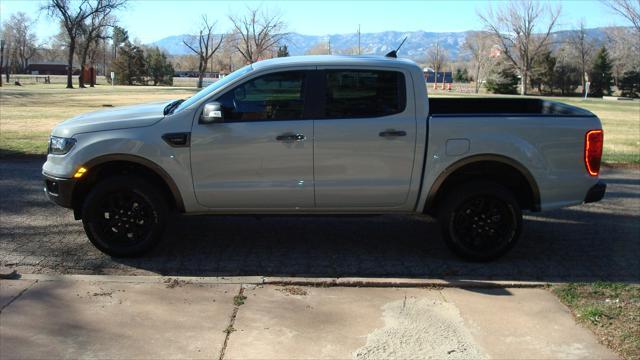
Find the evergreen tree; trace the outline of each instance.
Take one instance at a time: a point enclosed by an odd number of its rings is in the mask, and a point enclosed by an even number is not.
[[[619,89],[621,90],[622,96],[636,98],[640,97],[640,72],[632,70],[625,72],[619,82]]]
[[[548,92],[553,93],[554,81],[554,72],[556,65],[557,59],[552,55],[551,51],[547,51],[534,61],[531,77],[531,83],[532,87],[537,87],[539,93]]]
[[[596,56],[591,72],[590,78],[591,82],[590,89],[590,93],[592,96],[601,97],[605,94],[609,95],[611,94],[612,74],[612,64],[608,52],[604,46],[601,47]]]
[[[144,84],[144,77],[146,74],[146,67],[144,53],[142,49],[128,41],[127,41],[119,48],[118,57],[114,62],[113,66],[116,78],[116,84],[125,85]]]
[[[518,84],[519,80],[517,74],[514,72],[512,67],[507,64],[501,64],[501,66],[496,66],[487,77],[485,84],[487,91],[497,94],[517,94],[518,90]]]
[[[154,86],[158,84],[169,85],[173,85],[173,78],[174,70],[172,65],[168,62],[166,54],[157,47],[154,47],[147,50],[145,62],[146,62],[147,74],[151,77]]]
[[[290,56],[287,45],[283,45],[283,46],[278,47],[277,56],[278,57],[286,57]]]

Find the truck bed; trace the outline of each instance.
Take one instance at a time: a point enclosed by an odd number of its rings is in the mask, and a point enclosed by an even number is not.
[[[565,104],[557,102],[533,98],[507,98],[485,97],[445,97],[435,98],[431,97],[429,100],[429,113],[433,116],[448,116],[467,115],[490,116],[567,116],[571,117],[594,116],[593,114],[586,110]]]

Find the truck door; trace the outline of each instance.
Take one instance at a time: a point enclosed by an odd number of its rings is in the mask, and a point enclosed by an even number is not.
[[[324,93],[323,115],[314,122],[314,150],[316,207],[322,209],[366,208],[394,209],[403,210],[411,207],[407,204],[413,168],[416,142],[416,122],[413,102],[407,102],[407,94],[413,94],[412,89],[408,87],[411,77],[403,71],[348,69],[323,68],[324,75],[320,92]]]
[[[250,79],[223,94],[214,100],[222,104],[223,123],[204,124],[196,123],[193,127],[191,137],[191,160],[195,194],[199,203],[211,209],[301,209],[314,207],[313,178],[313,120],[307,120],[305,113],[306,83],[307,70],[297,70],[271,73]]]

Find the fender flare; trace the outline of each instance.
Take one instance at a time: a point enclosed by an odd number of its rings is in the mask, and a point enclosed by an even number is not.
[[[538,212],[541,208],[540,195],[539,188],[535,179],[529,170],[519,162],[511,158],[502,155],[490,154],[482,154],[478,155],[473,155],[457,161],[447,167],[436,179],[432,185],[427,196],[424,209],[425,211],[434,207],[436,198],[440,189],[451,174],[465,166],[473,163],[489,161],[501,163],[513,167],[524,177],[532,191],[533,198],[532,210]]]
[[[85,165],[88,169],[108,162],[119,161],[131,162],[142,166],[154,173],[164,181],[171,193],[175,201],[176,208],[181,212],[185,212],[184,202],[179,189],[174,181],[171,177],[161,166],[150,160],[140,156],[121,153],[116,154],[109,154],[96,157],[88,161]]]

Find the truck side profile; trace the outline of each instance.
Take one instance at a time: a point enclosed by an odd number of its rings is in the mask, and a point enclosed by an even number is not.
[[[137,256],[161,241],[164,225],[171,213],[200,214],[423,214],[437,217],[447,244],[456,254],[471,260],[491,260],[504,254],[514,245],[522,230],[522,211],[542,211],[596,201],[603,198],[607,186],[598,178],[603,141],[602,125],[597,117],[584,109],[533,98],[428,98],[421,68],[408,60],[377,56],[304,56],[266,60],[249,65],[225,77],[185,100],[118,108],[81,115],[59,124],[52,131],[47,160],[43,167],[46,195],[55,203],[73,209],[76,219],[81,219],[90,241],[103,252],[115,256]]]

